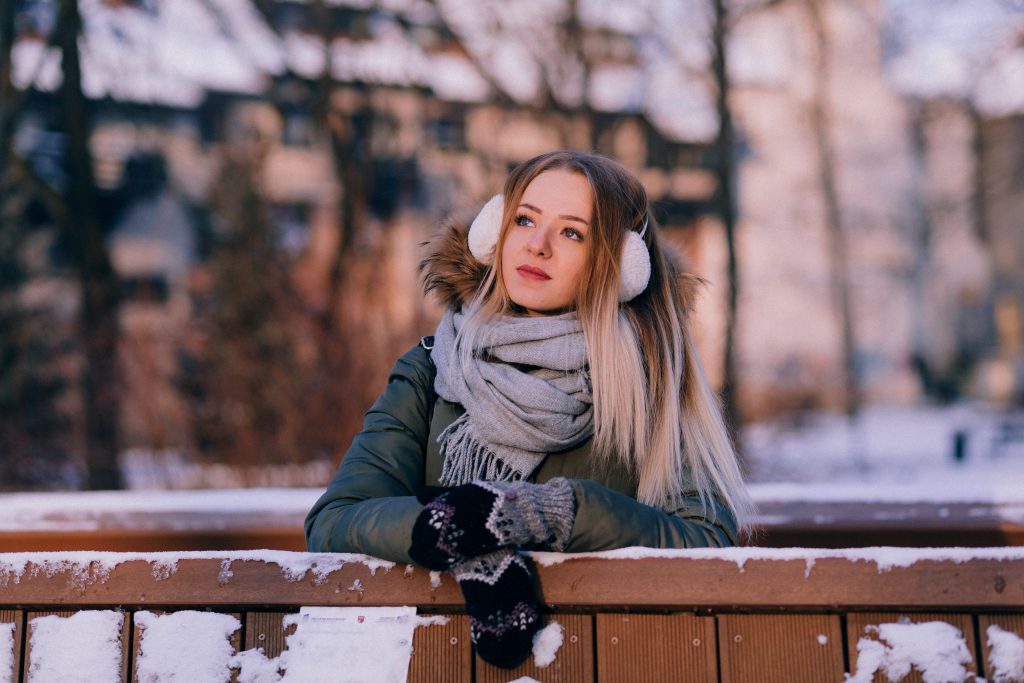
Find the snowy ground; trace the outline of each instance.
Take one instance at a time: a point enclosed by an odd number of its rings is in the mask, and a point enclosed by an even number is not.
[[[1024,412],[1008,413],[981,406],[959,406],[946,408],[869,408],[852,424],[843,417],[821,413],[747,428],[744,437],[751,491],[757,503],[798,502],[982,503],[1007,509],[1024,509]],[[192,519],[221,515],[246,515],[252,521],[299,524],[322,491],[330,472],[324,472],[324,486],[297,488],[268,488],[78,493],[0,494],[0,531],[86,530],[114,526],[139,514],[173,516],[186,528]],[[965,457],[959,462],[953,458],[954,433],[966,433]]]
[[[323,490],[319,488],[254,488],[171,491],[138,490],[134,491],[98,492],[0,494],[0,533],[7,531],[86,531],[139,526],[149,520],[156,526],[181,530],[210,528],[212,518],[221,518],[226,526],[232,519],[243,518],[250,525],[275,526],[300,526],[306,514]]]
[[[852,422],[842,416],[818,413],[768,424],[753,425],[744,432],[744,443],[752,492],[758,501],[943,502],[1006,504],[1024,503],[1024,411],[1010,412],[979,405],[962,405],[950,407],[870,407]],[[961,461],[954,458],[955,435],[959,432],[966,438]]]

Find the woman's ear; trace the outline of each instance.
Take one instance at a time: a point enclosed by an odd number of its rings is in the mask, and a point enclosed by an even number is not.
[[[473,256],[479,261],[487,265],[491,264],[494,259],[494,254],[501,228],[501,224],[504,208],[504,200],[503,195],[499,194],[493,197],[485,204],[471,224],[468,236],[468,245]]]

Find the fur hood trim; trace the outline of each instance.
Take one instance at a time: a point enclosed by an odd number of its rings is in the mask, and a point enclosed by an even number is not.
[[[425,243],[427,254],[418,266],[425,293],[434,292],[442,306],[458,311],[475,295],[479,286],[485,278],[488,267],[481,263],[471,254],[468,243],[468,223],[454,221],[445,226],[433,239]]]

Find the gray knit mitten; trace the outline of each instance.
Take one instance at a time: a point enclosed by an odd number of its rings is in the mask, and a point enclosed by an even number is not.
[[[451,488],[432,487],[419,490],[417,498],[426,505],[414,524],[409,555],[418,564],[436,570],[448,569],[464,560],[508,547],[520,547],[562,550],[568,541],[575,517],[576,503],[571,483],[565,478],[555,478],[545,483],[476,481]]]

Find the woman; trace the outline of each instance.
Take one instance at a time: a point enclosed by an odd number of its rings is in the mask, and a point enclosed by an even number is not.
[[[733,545],[750,506],[718,406],[699,365],[687,320],[698,281],[665,251],[641,183],[619,163],[597,155],[557,150],[534,158],[511,171],[503,191],[483,208],[468,231],[453,226],[435,242],[422,266],[426,290],[439,293],[447,307],[435,335],[401,357],[327,490],[307,516],[305,528],[310,551],[357,552],[452,572],[464,593],[476,650],[486,661],[512,668],[529,654],[533,635],[541,626],[532,566],[516,550],[594,551],[631,546],[672,548]]]

